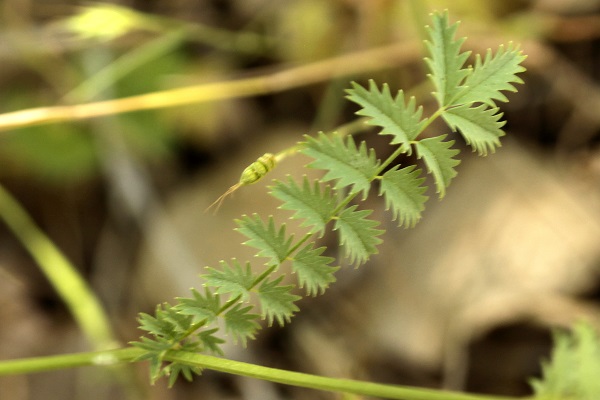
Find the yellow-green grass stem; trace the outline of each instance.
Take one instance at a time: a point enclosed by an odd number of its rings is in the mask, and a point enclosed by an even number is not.
[[[0,186],[0,217],[33,258],[62,299],[94,349],[101,350],[116,346],[117,342],[112,331],[108,318],[99,300],[83,278],[72,264],[37,225],[21,205],[4,187]]]
[[[275,93],[324,81],[338,77],[354,75],[404,65],[420,57],[421,51],[417,42],[408,41],[344,55],[304,65],[292,67],[273,73],[246,78],[197,85],[111,100],[71,105],[34,108],[0,114],[0,131],[4,131],[24,127],[52,123],[80,120],[136,111],[158,109],[207,102]]]

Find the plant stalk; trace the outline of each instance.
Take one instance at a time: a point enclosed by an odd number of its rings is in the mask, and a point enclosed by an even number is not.
[[[228,81],[203,84],[111,100],[64,106],[44,107],[34,108],[0,114],[0,131],[43,124],[80,120],[135,111],[157,109],[220,100],[253,96],[279,92],[339,77],[403,65],[420,57],[421,49],[416,42],[410,41],[357,52],[305,65],[294,67],[270,74]]]
[[[284,384],[313,389],[399,400],[514,400],[518,398],[510,397],[481,395],[422,388],[382,384],[346,379],[331,378],[267,367],[200,354],[181,351],[168,351],[163,360],[202,368]],[[107,366],[125,362],[134,362],[136,358],[144,354],[144,350],[131,347],[115,350],[72,354],[4,361],[0,361],[0,375],[24,374],[87,366]]]
[[[114,337],[108,318],[99,300],[77,270],[37,225],[13,196],[0,185],[0,217],[34,259],[44,274],[53,286],[94,348],[98,350],[104,350],[116,346],[118,342]]]

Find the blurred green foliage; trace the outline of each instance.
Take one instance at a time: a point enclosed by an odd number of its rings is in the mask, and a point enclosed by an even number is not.
[[[531,383],[537,398],[548,400],[593,400],[600,399],[600,341],[600,337],[593,326],[585,322],[578,322],[570,332],[557,332],[551,360],[542,364],[543,379],[533,379]]]
[[[1,112],[122,97],[176,87],[230,78],[249,66],[313,62],[349,52],[404,40],[417,40],[424,32],[419,30],[431,9],[448,7],[446,2],[385,1],[351,4],[342,1],[296,0],[281,5],[258,0],[254,7],[239,4],[229,11],[238,18],[237,27],[221,24],[215,11],[198,14],[202,21],[166,13],[152,14],[113,4],[100,3],[67,9],[67,15],[51,15],[37,27],[32,19],[29,24],[16,24],[10,14],[3,17],[8,27],[34,31],[39,28],[50,33],[48,43],[13,44],[20,50],[12,55],[15,68],[20,70],[13,79],[9,76],[0,81],[2,87]],[[192,105],[169,110],[139,112],[110,117],[108,124],[86,121],[15,130],[0,137],[0,158],[4,167],[0,174],[37,177],[44,181],[83,179],[97,173],[101,155],[95,137],[103,125],[124,138],[131,152],[142,160],[169,157],[171,145],[184,135],[198,145],[214,144],[223,130],[234,130],[229,136],[238,137],[250,128],[245,121],[256,109],[229,102]],[[463,0],[452,4],[454,18],[468,20],[470,26],[481,26],[493,30],[501,24],[496,17],[518,7],[521,3],[515,0],[501,3]],[[409,70],[385,74],[385,80],[392,85],[408,87],[418,84]],[[327,103],[340,100],[338,93],[320,98],[308,91],[320,109],[342,113],[342,108]],[[54,39],[64,48],[59,52],[45,49]],[[321,112],[318,118],[336,122],[336,116],[327,117]]]
[[[35,178],[47,183],[85,179],[98,172],[98,148],[94,135],[102,134],[95,120],[81,122],[53,124],[23,128],[3,135],[0,139],[0,158],[5,167],[1,173],[25,177]],[[167,120],[157,111],[144,111],[110,117],[110,127],[115,128],[125,141],[133,152],[146,159],[168,156],[170,145],[174,139]],[[152,62],[141,66],[123,79],[116,81],[110,89],[116,98],[154,91],[163,88],[163,77],[180,73],[184,58],[180,51],[174,51]],[[9,88],[3,96],[4,109],[18,110],[40,106],[30,91],[13,88]],[[78,54],[76,57],[85,57],[85,54]],[[73,63],[82,61],[81,58]]]

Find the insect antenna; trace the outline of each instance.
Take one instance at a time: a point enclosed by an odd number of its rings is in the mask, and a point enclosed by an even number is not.
[[[230,187],[227,191],[220,196],[204,210],[207,212],[211,209],[214,208],[213,214],[216,214],[227,196],[228,196],[234,192],[243,184],[239,182],[234,185]]]

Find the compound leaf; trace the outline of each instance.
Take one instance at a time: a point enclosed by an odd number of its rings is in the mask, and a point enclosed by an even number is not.
[[[232,298],[240,297],[241,302],[249,299],[250,290],[252,287],[255,279],[249,261],[244,268],[240,265],[238,261],[234,259],[231,266],[227,263],[223,261],[220,262],[221,268],[217,269],[210,267],[205,268],[209,272],[201,276],[205,279],[207,286],[215,287],[215,294],[221,294],[230,293]]]
[[[373,150],[367,151],[366,143],[362,142],[358,149],[352,137],[348,136],[346,141],[338,134],[334,134],[330,137],[320,132],[318,137],[314,138],[307,136],[307,140],[302,152],[315,159],[307,166],[314,168],[328,170],[322,181],[337,180],[334,188],[339,189],[352,185],[352,192],[363,192],[363,199],[366,197],[370,188],[371,181],[377,176],[379,163]]]
[[[351,264],[358,266],[367,261],[370,255],[377,253],[377,247],[382,241],[378,236],[385,232],[374,227],[380,224],[376,221],[365,218],[373,212],[370,210],[356,210],[357,206],[355,205],[343,210],[337,217],[334,229],[339,231],[340,235],[340,244],[344,246],[346,257],[348,257]]]
[[[464,105],[448,109],[442,115],[444,119],[454,131],[458,129],[465,140],[471,147],[481,155],[487,155],[488,151],[494,152],[495,148],[501,145],[499,138],[505,134],[501,128],[506,123],[499,120],[502,116],[498,108],[486,108],[486,105],[483,104],[477,107],[471,107]]]
[[[454,99],[452,104],[458,105],[462,104],[483,103],[491,107],[495,107],[495,100],[504,102],[509,101],[501,91],[517,92],[513,84],[523,84],[523,80],[516,75],[526,70],[520,65],[526,57],[522,52],[511,43],[507,47],[501,46],[494,56],[489,48],[483,61],[481,56],[477,53],[474,67],[472,71],[466,79],[464,83],[464,89],[459,96]]]
[[[418,140],[422,130],[441,115],[454,132],[458,130],[470,146],[482,156],[499,146],[504,122],[495,102],[507,101],[504,92],[516,91],[515,85],[523,83],[517,75],[525,70],[520,64],[525,58],[519,49],[511,44],[499,48],[495,55],[489,49],[484,57],[477,55],[473,67],[463,67],[470,53],[460,51],[465,38],[455,39],[458,24],[449,24],[448,13],[434,14],[426,44],[430,55],[426,59],[439,108],[429,119],[422,120],[423,110],[412,97],[408,99],[402,90],[393,95],[386,83],[380,89],[372,79],[366,88],[354,82],[346,97],[361,107],[356,114],[367,117],[369,125],[381,127],[381,135],[391,135],[391,144],[399,146],[382,164],[364,142],[357,143],[352,136],[318,134],[315,138],[307,137],[300,151],[314,159],[308,167],[326,170],[323,179],[312,182],[305,176],[301,185],[288,178],[287,182],[275,182],[270,194],[284,202],[279,208],[293,211],[292,219],[301,219],[300,226],[310,228],[310,233],[293,245],[293,236],[286,236],[286,224],[276,226],[272,216],[266,221],[256,214],[236,220],[237,230],[247,237],[245,244],[258,250],[257,255],[268,259],[268,268],[260,275],[253,275],[249,262],[243,265],[235,260],[220,263],[220,268],[206,268],[204,294],[192,288],[192,298],[178,298],[178,304],[173,307],[166,303],[157,306],[154,316],[140,313],[140,328],[149,334],[131,345],[144,350],[137,360],[150,360],[151,382],[167,375],[170,387],[181,374],[188,380],[201,372],[200,368],[167,361],[171,350],[191,352],[206,351],[222,355],[223,339],[217,336],[220,324],[235,343],[240,342],[245,346],[260,328],[258,320],[261,316],[271,325],[275,322],[284,326],[299,309],[295,303],[302,298],[293,293],[294,285],[282,285],[283,277],[271,275],[284,260],[290,260],[299,285],[309,295],[322,294],[335,279],[335,273],[340,267],[330,265],[335,259],[324,255],[325,247],[315,248],[314,243],[306,243],[314,233],[323,236],[328,222],[333,221],[348,263],[360,266],[376,253],[384,231],[378,228],[379,222],[368,218],[373,211],[347,205],[360,193],[365,200],[375,179],[381,180],[379,195],[385,198],[386,209],[391,209],[397,225],[413,226],[420,220],[426,199],[423,172],[414,166],[402,168],[395,166],[383,173],[398,154],[415,152],[434,179],[439,196],[443,197],[456,172],[458,150],[451,147],[455,143],[444,135]],[[537,395],[546,398],[600,399],[600,338],[588,327],[576,327],[573,338],[560,336],[551,363],[543,366],[544,378],[531,383]],[[272,168],[278,156],[267,153],[245,170],[240,181],[217,200],[216,205],[241,185],[254,182]],[[250,292],[254,292],[261,309],[261,315],[254,314]],[[221,295],[227,295],[227,302],[221,303]]]
[[[401,89],[393,99],[388,85],[384,84],[380,92],[374,81],[370,80],[368,90],[356,83],[352,83],[353,88],[348,90],[348,99],[360,105],[363,108],[355,114],[370,117],[367,124],[379,126],[383,128],[380,134],[394,136],[390,144],[400,144],[404,152],[411,153],[410,141],[414,140],[422,130],[425,122],[421,120],[422,111],[422,107],[416,108],[416,103],[413,96],[406,105],[404,93]]]
[[[425,42],[431,56],[425,59],[431,71],[431,78],[436,89],[435,95],[441,107],[454,104],[453,99],[460,95],[464,88],[461,85],[470,72],[470,69],[463,69],[463,65],[469,56],[470,52],[460,52],[460,49],[465,39],[453,40],[458,27],[458,23],[449,25],[448,15],[446,11],[442,14],[437,13],[433,14],[433,26],[427,28],[430,36],[430,41]]]
[[[326,249],[325,247],[315,248],[310,244],[301,249],[294,257],[292,266],[292,270],[298,274],[299,287],[306,288],[307,295],[315,295],[321,292],[322,294],[331,283],[335,282],[335,278],[334,273],[340,268],[329,265],[336,259],[321,255]]]
[[[306,176],[304,176],[302,188],[299,187],[290,177],[287,183],[277,181],[270,194],[284,202],[280,207],[282,209],[296,211],[291,219],[304,219],[300,226],[312,226],[311,232],[319,232],[321,237],[324,233],[326,224],[330,221],[337,206],[336,198],[332,194],[330,186],[326,186],[323,191],[317,179],[311,188],[311,186]]]
[[[380,195],[385,195],[386,209],[392,208],[393,214],[393,219],[398,221],[399,226],[404,225],[410,227],[414,226],[421,218],[421,214],[424,209],[424,205],[428,198],[423,193],[427,190],[423,185],[425,178],[420,177],[422,171],[414,166],[409,166],[399,170],[397,165],[383,174],[381,181]]]
[[[276,231],[275,224],[273,218],[269,217],[268,225],[266,225],[261,218],[256,213],[251,217],[243,215],[242,219],[235,220],[239,227],[235,229],[250,239],[243,244],[259,249],[257,256],[265,257],[270,259],[269,265],[279,265],[289,254],[292,240],[292,237],[286,238],[285,229],[285,224],[281,225],[279,231]]]
[[[289,323],[293,314],[300,310],[294,303],[302,298],[291,293],[294,285],[280,285],[283,276],[271,281],[265,279],[258,289],[258,295],[261,306],[263,318],[266,318],[270,327],[275,319],[278,323],[281,327],[287,322]]]
[[[454,140],[444,141],[447,135],[443,135],[420,140],[415,145],[417,152],[417,157],[424,160],[430,173],[433,175],[440,198],[444,197],[446,189],[450,183],[451,179],[455,177],[457,173],[455,167],[461,162],[454,158],[460,151],[450,147],[454,144]]]

